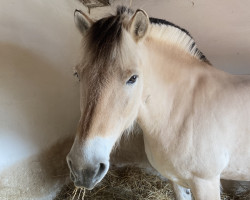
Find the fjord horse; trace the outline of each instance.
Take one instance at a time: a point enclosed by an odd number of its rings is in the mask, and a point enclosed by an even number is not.
[[[151,164],[161,175],[186,188],[190,188],[196,200],[220,200],[220,178],[234,180],[250,180],[250,77],[230,75],[213,67],[197,47],[193,39],[187,31],[167,21],[151,18],[142,10],[132,11],[123,7],[119,7],[116,15],[103,18],[95,22],[79,10],[75,12],[75,20],[79,29],[84,37],[82,62],[76,69],[80,82],[81,104],[81,115],[74,143],[67,157],[67,161],[71,172],[71,177],[77,187],[83,187],[91,189],[104,177],[108,170],[110,153],[125,130],[133,128],[135,121],[142,128],[146,155]]]

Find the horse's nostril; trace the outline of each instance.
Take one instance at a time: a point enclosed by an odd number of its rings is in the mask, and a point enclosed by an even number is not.
[[[100,171],[104,171],[106,168],[105,164],[104,163],[100,163]]]
[[[70,160],[68,160],[68,164],[70,169],[72,168],[72,161]]]
[[[72,165],[72,162],[70,158],[69,159],[69,154],[66,158],[67,163],[70,169],[71,169]]]
[[[104,171],[106,167],[105,168],[105,164],[101,163],[100,164],[100,171],[99,169],[100,172]]]
[[[67,161],[70,171],[70,177],[73,182],[75,181],[77,177],[74,171],[72,161],[69,159],[67,159]]]
[[[98,178],[101,176],[103,176],[101,175],[105,172],[106,168],[106,165],[104,163],[100,163],[98,172],[97,173],[95,177]]]

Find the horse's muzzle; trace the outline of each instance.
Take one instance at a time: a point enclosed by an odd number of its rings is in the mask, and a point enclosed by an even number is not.
[[[71,179],[74,183],[76,187],[85,188],[90,190],[94,188],[97,183],[100,182],[105,175],[108,169],[108,165],[103,163],[100,163],[92,167],[89,167],[85,169],[80,170],[75,168],[73,165],[72,161],[69,159],[67,159],[68,164],[70,171],[70,177]]]

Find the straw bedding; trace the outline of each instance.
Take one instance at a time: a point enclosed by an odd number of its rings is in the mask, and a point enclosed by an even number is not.
[[[110,170],[102,182],[94,189],[90,191],[86,191],[79,189],[75,189],[74,185],[71,183],[67,185],[63,188],[55,200],[114,200],[171,200],[175,199],[173,191],[171,185],[166,181],[159,178],[159,177],[146,172],[147,171],[134,167],[127,167],[125,168],[118,168]],[[222,200],[250,200],[250,193],[239,196],[235,196],[224,194],[221,195]]]

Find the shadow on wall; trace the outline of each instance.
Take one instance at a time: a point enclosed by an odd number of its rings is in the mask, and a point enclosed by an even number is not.
[[[34,200],[36,199],[43,200],[53,199],[63,186],[69,182],[69,172],[66,161],[66,156],[70,150],[74,137],[68,137],[59,141],[47,150],[45,150],[38,154],[15,164],[11,166],[0,174],[0,199],[5,199],[26,200],[30,199]],[[111,155],[111,162],[112,166],[118,166],[135,165],[140,167],[147,168],[152,172],[158,173],[153,170],[148,162],[144,149],[143,137],[140,131],[130,136],[123,136],[119,144],[114,150]]]
[[[70,135],[74,135],[75,131],[76,123],[79,118],[79,98],[78,83],[73,78],[70,72],[70,66],[66,74],[64,69],[60,69],[48,62],[40,56],[29,50],[10,44],[0,43],[0,58],[1,62],[0,71],[0,140],[0,153],[0,165],[13,162],[17,160],[20,155],[31,155],[51,145],[60,138]],[[16,148],[10,148],[11,143]],[[9,157],[11,154],[12,158]]]
[[[74,80],[70,71],[70,65],[67,70],[55,66],[30,50],[14,45],[7,43],[0,43],[0,58],[1,62],[0,69],[0,199],[52,199],[47,196],[52,197],[65,181],[68,174],[65,158],[70,149],[73,140],[71,139],[75,134],[76,124],[79,118],[79,95],[78,82]]]
[[[71,147],[74,138],[67,138],[57,143],[47,150],[43,151],[38,155],[33,156],[23,161],[17,163],[10,167],[6,170],[1,173],[0,178],[0,199],[5,199],[26,200],[30,199],[34,200],[37,199],[42,200],[53,199],[62,186],[69,181],[68,177],[69,173],[65,158]]]

